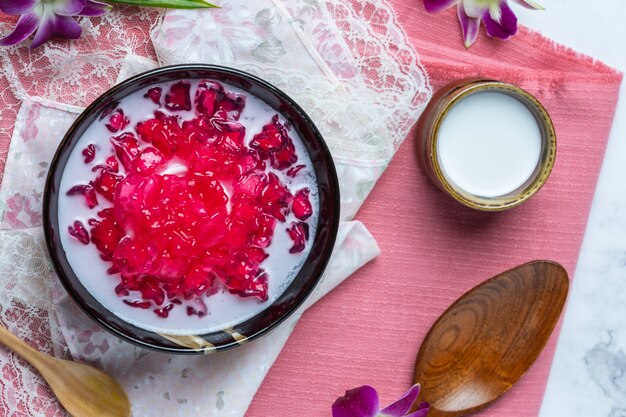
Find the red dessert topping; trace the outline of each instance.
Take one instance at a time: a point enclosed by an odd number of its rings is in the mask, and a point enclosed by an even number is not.
[[[148,90],[148,91],[144,96],[144,97],[149,99],[153,102],[158,105],[160,105],[160,101],[162,92],[162,88],[160,87],[153,87]]]
[[[286,173],[286,175],[292,178],[295,178],[300,171],[305,168],[305,165],[298,165],[290,168]]]
[[[294,215],[300,220],[305,220],[309,218],[313,213],[312,206],[309,199],[310,190],[307,187],[298,191],[293,199],[292,208]]]
[[[75,221],[73,225],[68,227],[68,231],[70,235],[82,243],[86,245],[90,243],[89,235],[86,229],[83,224],[79,221]]]
[[[169,110],[178,111],[184,110],[188,111],[192,109],[190,94],[190,90],[191,84],[187,81],[179,81],[171,86],[169,93],[166,94],[165,99],[165,105]]]
[[[93,162],[95,158],[96,154],[96,149],[94,145],[90,143],[84,150],[83,148],[82,154],[84,157],[84,162],[87,164]]]
[[[301,222],[293,222],[287,232],[294,243],[293,247],[288,251],[291,253],[297,253],[301,252],[305,249],[306,243],[309,237],[309,227],[307,223]]]
[[[98,205],[98,201],[96,191],[91,185],[77,185],[68,190],[67,195],[70,196],[80,195],[84,196],[87,205],[90,209],[95,207]]]
[[[115,133],[126,128],[130,121],[124,114],[123,110],[117,108],[110,117],[108,122],[106,126],[110,132]]]
[[[96,180],[91,183],[94,189],[100,194],[108,200],[112,202],[114,201],[114,196],[116,188],[119,183],[123,177],[115,174],[107,170],[102,169]]]
[[[181,122],[179,118],[157,110],[152,118],[138,123],[135,128],[137,136],[129,132],[110,138],[115,153],[106,159],[106,163],[93,168],[99,174],[91,184],[73,187],[67,194],[84,194],[91,209],[97,204],[96,192],[113,203],[113,207],[99,211],[98,217],[90,220],[91,240],[105,261],[111,262],[110,274],[121,274],[116,291],[127,305],[144,309],[150,308],[159,316],[166,317],[175,306],[186,299],[187,314],[205,317],[208,313],[202,297],[213,294],[219,286],[240,297],[268,298],[268,274],[260,266],[269,255],[265,250],[271,244],[277,222],[285,222],[290,209],[299,220],[307,220],[313,213],[308,188],[297,191],[295,197],[275,172],[266,172],[265,160],[269,159],[273,168],[293,177],[304,165],[289,169],[298,159],[292,140],[276,115],[248,145],[244,143],[245,127],[237,122],[245,105],[245,97],[225,90],[219,83],[207,81],[200,84],[195,95],[195,118]],[[191,110],[190,82],[182,81],[172,85],[165,97],[165,107],[172,111]],[[287,232],[294,242],[291,253],[303,252],[309,237],[309,224],[299,221],[291,224]],[[83,243],[89,243],[89,235],[84,227],[76,222],[69,232]],[[160,104],[161,89],[156,87],[149,90],[146,97]],[[120,175],[118,161],[124,168],[126,174]],[[108,120],[124,114],[120,109]]]

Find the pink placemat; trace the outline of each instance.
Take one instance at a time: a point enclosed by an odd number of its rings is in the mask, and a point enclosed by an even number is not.
[[[424,13],[421,0],[395,0],[395,7],[408,34],[418,51],[436,89],[454,79],[476,75],[493,77],[518,84],[535,94],[544,104],[553,117],[559,141],[556,167],[546,186],[533,200],[514,210],[496,214],[482,214],[459,206],[434,188],[418,170],[413,135],[407,139],[358,216],[378,239],[383,254],[313,307],[301,321],[256,397],[247,415],[253,417],[329,416],[331,403],[347,389],[368,383],[378,388],[384,404],[395,399],[411,384],[415,355],[425,334],[438,315],[461,294],[483,280],[513,266],[537,258],[553,259],[563,264],[573,275],[618,96],[622,76],[606,66],[579,55],[526,30],[507,44],[482,37],[469,52],[463,48],[454,11],[432,17]],[[557,339],[556,333],[535,366],[506,396],[480,415],[485,416],[529,417],[538,415]]]

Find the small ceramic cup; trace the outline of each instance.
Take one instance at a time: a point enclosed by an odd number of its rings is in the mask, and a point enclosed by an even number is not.
[[[550,117],[543,105],[532,95],[519,87],[498,81],[485,79],[472,79],[455,82],[445,87],[436,93],[418,121],[417,135],[419,163],[424,172],[438,188],[465,206],[482,211],[502,211],[518,206],[533,197],[547,181],[555,162],[556,154],[556,136],[554,127]],[[515,98],[529,110],[537,123],[541,137],[540,154],[537,164],[532,173],[521,186],[510,192],[494,197],[485,197],[466,191],[453,182],[442,167],[439,143],[439,135],[443,121],[453,108],[464,99],[483,92],[496,92]]]

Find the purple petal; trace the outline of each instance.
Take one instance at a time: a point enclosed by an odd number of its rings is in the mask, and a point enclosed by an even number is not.
[[[11,15],[22,15],[27,13],[31,11],[36,4],[37,4],[38,0],[0,0],[0,10],[5,13]]]
[[[489,13],[485,13],[482,20],[485,25],[487,32],[490,36],[499,38],[505,40],[509,38],[517,33],[517,18],[506,2],[502,2],[501,5],[501,12],[500,21],[494,20]]]
[[[427,11],[433,13],[446,9],[452,6],[458,2],[458,0],[424,0],[424,5]]]
[[[419,406],[418,410],[412,413],[405,416],[406,417],[426,417],[429,411],[430,411],[430,407],[428,403],[421,403]]]
[[[79,13],[80,16],[84,16],[93,17],[101,16],[107,13],[112,10],[112,6],[109,4],[96,1],[92,0],[87,0],[85,8]]]
[[[54,13],[59,15],[66,16],[74,16],[81,12],[84,8],[87,0],[64,0],[53,6]]]
[[[9,46],[14,45],[21,42],[30,36],[36,30],[40,23],[40,18],[35,12],[22,15],[19,19],[12,33],[1,39],[0,40],[0,46]]]
[[[30,47],[32,49],[36,48],[54,37],[59,37],[69,39],[76,39],[81,36],[82,29],[74,19],[73,17],[66,16],[52,15],[43,20],[42,21]]]
[[[363,386],[345,392],[345,396],[338,398],[332,406],[332,417],[376,417],[380,408],[378,395],[375,389],[370,386]]]
[[[420,391],[420,385],[416,384],[407,391],[399,400],[383,409],[381,413],[387,416],[394,417],[403,417],[411,408],[418,396]]]
[[[545,8],[539,4],[531,0],[513,0],[517,3],[527,8],[537,10],[545,10]]]
[[[468,16],[463,6],[459,5],[458,9],[457,7],[458,16],[461,26],[463,34],[465,47],[468,48],[472,46],[477,39],[479,32],[480,23],[480,19]]]

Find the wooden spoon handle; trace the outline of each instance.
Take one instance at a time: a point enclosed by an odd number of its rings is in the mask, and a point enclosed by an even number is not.
[[[19,355],[36,367],[40,364],[41,354],[16,336],[3,326],[0,326],[0,343],[3,344],[15,353]]]

